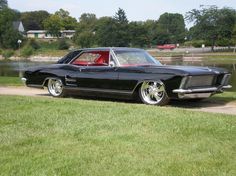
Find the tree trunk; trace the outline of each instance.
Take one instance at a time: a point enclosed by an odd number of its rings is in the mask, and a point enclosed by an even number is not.
[[[212,39],[211,51],[214,52],[215,41],[216,40]]]

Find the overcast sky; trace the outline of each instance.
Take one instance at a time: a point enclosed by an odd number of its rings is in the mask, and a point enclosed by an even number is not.
[[[195,8],[199,8],[200,5],[216,5],[221,8],[224,7],[230,7],[236,9],[236,0],[139,0],[141,1],[135,0],[75,0],[8,0],[9,6],[22,12],[27,11],[42,10],[46,10],[51,13],[53,13],[59,9],[62,8],[70,12],[71,16],[75,17],[78,19],[82,13],[94,13],[97,17],[108,16],[113,16],[119,7],[125,10],[129,21],[143,21],[148,19],[152,19],[157,20],[161,14],[165,12],[185,14],[188,11]]]

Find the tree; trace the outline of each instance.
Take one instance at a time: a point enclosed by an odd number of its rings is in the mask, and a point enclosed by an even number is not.
[[[234,52],[236,52],[236,25],[235,23],[234,28],[232,34],[232,39],[235,46],[234,47]]]
[[[6,0],[0,0],[0,10],[1,10],[8,7],[8,1]]]
[[[158,43],[157,40],[158,35],[157,34],[157,25],[158,25],[157,21],[153,20],[148,20],[144,22],[144,26],[147,31],[147,39],[149,47],[153,46],[151,45],[156,45]]]
[[[17,41],[18,39],[22,39],[22,37],[19,33],[19,32],[14,29],[13,26],[13,21],[15,21],[19,19],[19,12],[16,11],[8,8],[5,8],[0,11],[0,46],[4,48],[11,48],[16,49],[18,46]]]
[[[110,46],[116,46],[116,40],[115,36],[116,30],[116,23],[114,19],[110,17],[102,17],[97,21],[96,28],[96,41],[99,46],[109,47]]]
[[[128,24],[128,19],[127,19],[125,11],[123,9],[119,8],[114,17],[114,18],[118,23],[123,24]]]
[[[61,9],[59,11],[55,12],[55,16],[56,14],[61,20],[62,25],[63,29],[68,30],[73,30],[75,29],[77,25],[77,21],[76,18],[71,17],[69,12],[65,10]]]
[[[234,9],[226,8],[218,9],[218,7],[216,6],[210,6],[209,8],[205,8],[204,5],[200,10],[196,9],[190,10],[192,11],[187,12],[186,17],[186,19],[190,22],[194,22],[194,27],[192,30],[193,36],[198,39],[202,39],[206,41],[211,41],[211,45],[212,51],[214,51],[214,47],[216,43],[216,41],[220,39],[224,39],[224,38],[228,40],[232,37],[232,33],[234,25],[236,20],[235,11]]]
[[[80,33],[79,33],[77,37],[76,35],[75,41],[77,44],[83,48],[88,48],[93,46],[95,41],[95,37],[93,33],[89,31],[84,31]]]
[[[157,42],[161,44],[170,43],[181,43],[184,41],[185,33],[185,25],[183,15],[176,13],[165,13],[161,15],[158,21],[157,28]]]
[[[85,13],[84,14],[83,13],[79,19],[79,24],[78,24],[76,29],[76,33],[74,37],[74,42],[78,44],[79,46],[84,47],[90,47],[94,45],[95,45],[96,41],[95,33],[95,28],[97,20],[96,16],[95,14]]]
[[[49,17],[51,15],[46,11],[43,10],[39,11],[25,12],[21,13],[21,20],[23,24],[26,31],[31,30],[40,30],[44,29],[43,21]]]
[[[148,45],[149,44],[148,35],[148,30],[145,25],[145,23],[141,22],[132,22],[130,23],[129,24],[129,33],[131,37],[130,38],[131,45],[135,47],[143,47]]]
[[[128,29],[128,21],[124,10],[120,8],[119,8],[114,17],[115,25],[115,31],[114,36],[115,42],[115,46],[120,47],[124,47],[129,46],[130,37],[129,33],[127,29]]]
[[[48,31],[48,33],[54,36],[59,37],[60,35],[60,31],[62,30],[63,26],[62,22],[59,16],[57,15],[51,15],[50,17],[46,19],[43,23],[44,24],[44,28]]]

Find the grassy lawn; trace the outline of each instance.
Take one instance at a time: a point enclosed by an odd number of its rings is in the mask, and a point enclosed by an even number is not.
[[[236,175],[236,157],[235,153],[236,149],[236,116],[187,111],[183,109],[167,107],[145,106],[147,105],[117,102],[71,99],[36,98],[34,97],[0,96],[0,175],[110,175],[175,175],[207,175],[218,176],[225,175]]]
[[[0,76],[0,86],[23,86],[23,84],[20,78],[18,77],[14,77]]]
[[[236,102],[236,92],[225,92],[221,94],[217,94],[211,97],[211,99],[220,100],[218,101],[232,102]]]

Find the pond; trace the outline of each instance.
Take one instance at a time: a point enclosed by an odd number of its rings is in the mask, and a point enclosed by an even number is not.
[[[231,60],[233,61],[229,61],[225,62],[224,60],[217,59],[217,62],[214,62],[214,60],[208,61],[183,61],[182,59],[178,59],[174,58],[173,59],[166,61],[162,61],[161,60],[162,64],[171,65],[185,65],[204,66],[209,66],[226,68],[228,70],[232,72],[232,76],[230,82],[233,87],[230,91],[236,91],[236,59]],[[15,77],[20,76],[19,71],[22,73],[23,71],[29,67],[43,65],[51,64],[47,62],[12,62],[14,61],[10,62],[1,61],[0,64],[0,76],[11,76]]]

